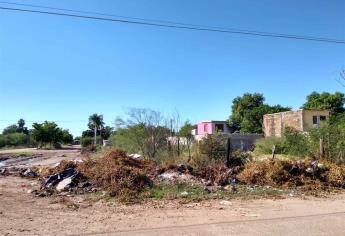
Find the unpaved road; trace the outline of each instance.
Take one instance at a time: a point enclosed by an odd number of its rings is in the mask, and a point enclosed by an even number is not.
[[[0,150],[0,156],[3,157],[9,156],[17,154],[24,154],[28,156],[17,157],[8,159],[0,162],[0,167],[21,167],[44,166],[52,166],[59,162],[63,160],[78,160],[84,158],[80,154],[80,146],[72,146],[64,149],[54,150],[42,150],[34,148],[17,149],[9,150]]]
[[[219,200],[206,201],[199,203],[182,204],[177,201],[151,201],[147,203],[128,206],[103,200],[97,201],[91,201],[89,196],[60,197],[38,198],[26,192],[37,187],[38,181],[9,176],[0,178],[0,235],[199,235],[314,235],[345,235],[345,194],[332,195],[327,198],[291,198],[276,200],[269,199],[253,200],[232,200],[230,205],[222,205]]]

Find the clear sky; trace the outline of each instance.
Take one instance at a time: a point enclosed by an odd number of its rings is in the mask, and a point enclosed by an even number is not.
[[[159,110],[166,114],[178,110],[182,118],[194,121],[210,119],[222,120],[228,118],[233,98],[247,92],[259,92],[264,94],[267,104],[278,104],[298,108],[304,103],[306,95],[313,91],[345,91],[336,81],[341,68],[345,68],[345,45],[294,40],[266,38],[218,33],[211,33],[114,23],[0,10],[0,130],[20,118],[30,121],[51,120],[68,129],[75,135],[79,135],[86,127],[88,116],[96,112],[104,115],[105,122],[110,126],[116,116],[121,115],[130,107],[145,107]],[[287,1],[265,0],[258,1],[250,0],[135,0],[16,0],[16,2],[107,13],[121,15],[252,30],[345,39],[345,0],[291,0]]]

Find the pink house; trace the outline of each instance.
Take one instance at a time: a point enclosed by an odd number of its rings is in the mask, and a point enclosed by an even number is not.
[[[203,138],[208,135],[211,135],[217,133],[230,133],[230,130],[228,126],[228,122],[224,121],[214,121],[210,120],[212,121],[202,121],[197,124],[197,128],[194,132],[195,138],[197,140],[199,140]]]

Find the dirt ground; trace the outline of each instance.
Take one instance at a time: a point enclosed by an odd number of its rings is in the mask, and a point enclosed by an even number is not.
[[[330,195],[326,198],[315,198],[309,197],[304,199],[292,197],[276,200],[271,199],[249,200],[234,200],[224,203],[220,200],[212,200],[195,203],[183,204],[177,201],[151,201],[145,204],[125,205],[105,200],[91,201],[89,196],[57,197],[38,198],[27,192],[39,185],[37,181],[10,176],[0,178],[0,235],[345,235],[345,194]],[[64,151],[64,158],[81,158],[76,150],[64,150],[47,152],[43,154],[41,161],[37,160],[24,165],[38,164],[45,165],[50,165],[61,159]]]
[[[67,148],[56,150],[41,150],[34,148],[14,149],[4,150],[0,150],[0,155],[3,156],[17,154],[24,154],[24,156],[22,157],[11,158],[3,162],[0,162],[0,167],[9,167],[13,166],[20,167],[45,166],[52,166],[59,162],[63,160],[79,160],[84,158],[80,153],[80,146],[72,146]]]

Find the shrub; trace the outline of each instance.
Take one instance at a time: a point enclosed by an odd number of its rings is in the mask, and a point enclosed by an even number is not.
[[[11,134],[1,135],[0,136],[0,149],[1,147],[10,146],[21,146],[28,145],[29,143],[29,136],[23,133],[9,133]]]
[[[82,147],[86,147],[92,145],[94,142],[94,138],[90,137],[84,137],[82,138],[81,138],[80,142]]]
[[[200,141],[198,145],[199,150],[201,154],[205,155],[209,158],[215,160],[219,160],[224,158],[226,153],[225,145],[226,143],[226,138],[224,135],[218,134],[214,134],[216,135],[209,135]]]
[[[275,152],[278,153],[283,153],[284,147],[284,140],[283,138],[275,137],[266,137],[268,138],[263,138],[258,140],[255,145],[255,149],[254,152],[258,154],[271,154],[273,145],[277,146],[276,147]]]
[[[292,128],[288,127],[286,127],[284,132],[283,153],[285,154],[299,156],[305,156],[309,154],[310,152],[310,145],[308,137],[303,133]]]

